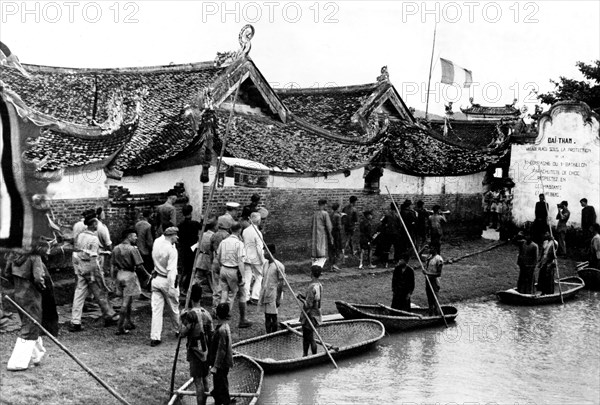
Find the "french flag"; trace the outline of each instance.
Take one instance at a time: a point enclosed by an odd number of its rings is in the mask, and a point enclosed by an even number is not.
[[[463,87],[470,87],[473,81],[472,76],[472,71],[461,67],[455,64],[451,61],[446,59],[440,58],[442,69],[442,77],[441,82],[447,84],[453,84],[455,83]]]

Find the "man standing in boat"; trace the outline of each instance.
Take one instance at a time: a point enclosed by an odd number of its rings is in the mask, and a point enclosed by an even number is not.
[[[312,354],[317,354],[317,344],[314,335],[314,330],[311,326],[316,327],[322,322],[321,303],[323,286],[319,281],[322,272],[322,268],[317,265],[312,265],[311,270],[312,278],[306,292],[306,296],[298,294],[297,298],[303,303],[303,311],[300,316],[300,321],[302,325],[303,341],[303,356],[307,356],[309,347],[310,347]]]
[[[558,242],[551,236],[550,232],[546,232],[544,238],[543,246],[541,256],[538,265],[539,270],[538,281],[538,290],[540,290],[543,295],[553,294],[555,286],[556,260],[556,250],[558,246]]]
[[[535,268],[538,257],[538,247],[536,243],[532,241],[531,234],[527,232],[525,233],[520,233],[519,236],[520,247],[517,261],[520,271],[517,286],[517,291],[522,294],[534,294],[534,278]]]
[[[431,254],[427,261],[427,266],[424,272],[425,275],[429,281],[426,280],[426,292],[430,316],[438,315],[437,304],[436,306],[437,294],[440,289],[439,278],[441,275],[443,264],[443,259],[440,255],[437,247],[431,247]]]
[[[215,405],[229,405],[232,401],[230,397],[228,375],[230,368],[234,365],[233,361],[232,342],[230,328],[227,320],[229,319],[230,307],[228,303],[220,303],[216,309],[216,314],[215,331],[210,346],[208,357],[208,361],[211,366],[210,372],[213,374],[213,389],[210,394],[213,396]]]
[[[391,307],[400,310],[409,311],[411,307],[411,296],[414,290],[415,285],[414,276],[414,271],[411,267],[407,265],[407,261],[401,259],[395,269],[392,278],[392,285],[393,297]]]
[[[540,193],[539,200],[535,206],[535,219],[532,228],[532,237],[536,244],[541,245],[544,240],[544,235],[548,230],[548,216],[549,208],[548,204],[545,200],[545,195]]]
[[[208,353],[213,332],[213,324],[212,319],[208,312],[201,306],[202,288],[199,284],[192,284],[190,298],[192,307],[181,314],[182,336],[187,336],[187,358],[190,368],[190,375],[194,380],[196,391],[197,405],[206,405],[206,396],[205,392],[208,391],[208,373],[209,369],[208,360]]]

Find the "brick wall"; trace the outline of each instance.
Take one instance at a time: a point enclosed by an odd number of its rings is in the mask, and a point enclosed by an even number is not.
[[[244,205],[249,204],[251,195],[256,193],[261,195],[261,202],[270,212],[263,229],[267,242],[275,241],[278,249],[278,256],[286,260],[303,260],[309,257],[311,234],[311,219],[319,199],[324,198],[330,203],[337,202],[344,206],[352,194],[358,197],[357,208],[359,212],[370,209],[374,212],[374,222],[378,221],[389,207],[390,201],[389,196],[382,194],[363,194],[363,190],[333,189],[277,189],[229,187],[216,190],[211,206],[213,215],[221,215],[225,210],[225,202],[234,201]],[[81,212],[87,209],[102,206],[107,214],[104,222],[108,227],[114,244],[120,243],[120,235],[123,230],[134,225],[140,213],[145,209],[153,209],[165,201],[166,193],[130,195],[126,189],[111,186],[108,199],[53,200],[53,213],[60,224],[70,227],[79,220]],[[425,207],[429,209],[436,204],[441,205],[443,210],[451,210],[446,228],[446,239],[469,237],[477,237],[481,235],[481,203],[482,195],[478,194],[448,194],[426,195],[400,194],[392,195],[399,206],[407,198],[412,200],[414,205],[419,199],[424,201]],[[51,267],[65,267],[70,265],[70,254],[60,259],[55,259]],[[182,219],[181,210],[188,198],[183,195],[176,204],[178,220]],[[208,200],[209,187],[204,187],[203,202]]]
[[[287,260],[301,260],[309,257],[311,234],[311,219],[319,199],[324,198],[330,203],[339,202],[342,208],[347,203],[350,195],[358,196],[357,208],[359,212],[370,209],[374,212],[374,222],[378,222],[390,205],[390,198],[385,194],[363,194],[363,190],[333,189],[275,189],[230,187],[216,190],[211,206],[213,214],[220,215],[225,211],[225,202],[232,201],[245,205],[249,203],[251,195],[255,193],[261,195],[261,202],[269,211],[269,216],[263,227],[264,236],[267,242],[274,241],[277,246],[278,256]],[[443,210],[450,210],[446,232],[447,239],[459,237],[477,237],[481,235],[481,223],[482,211],[481,204],[482,194],[454,194],[422,195],[404,194],[392,195],[399,206],[405,199],[411,199],[415,207],[417,200],[423,200],[426,208],[431,209],[434,204],[440,204]],[[209,187],[205,187],[203,199],[205,203],[208,199]]]

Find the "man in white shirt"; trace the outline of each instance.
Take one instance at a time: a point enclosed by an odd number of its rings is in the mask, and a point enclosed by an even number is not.
[[[163,310],[167,302],[167,310],[176,333],[179,331],[179,289],[177,283],[177,270],[178,254],[177,249],[174,244],[178,241],[178,227],[168,227],[161,236],[154,241],[152,252],[152,256],[154,264],[151,287],[152,294],[151,301],[152,312],[151,331],[151,341],[150,345],[153,347],[161,344],[161,338],[163,319]]]
[[[223,240],[219,245],[216,254],[220,269],[221,303],[227,303],[231,306],[236,296],[239,300],[240,322],[238,327],[242,328],[246,328],[252,325],[246,318],[246,311],[248,298],[245,291],[244,282],[242,275],[245,270],[245,251],[244,244],[241,239],[241,223],[235,222],[231,227],[231,235]]]
[[[244,278],[244,283],[245,294],[249,299],[248,303],[252,305],[257,305],[260,293],[263,274],[263,268],[266,262],[263,249],[264,249],[262,234],[258,228],[261,222],[261,217],[259,212],[252,212],[250,216],[251,225],[244,229],[242,233],[243,240],[246,251],[245,270],[243,274]],[[255,280],[251,292],[250,287],[253,275]]]

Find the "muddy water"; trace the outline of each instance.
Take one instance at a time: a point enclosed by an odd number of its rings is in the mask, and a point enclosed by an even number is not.
[[[259,404],[435,404],[596,404],[600,403],[600,293],[583,290],[577,299],[564,305],[526,308],[508,306],[491,301],[458,304],[459,314],[456,324],[448,329],[443,328],[395,334],[384,338],[376,349],[360,356],[338,361],[339,369],[335,371],[331,364],[289,373],[266,376]]]

